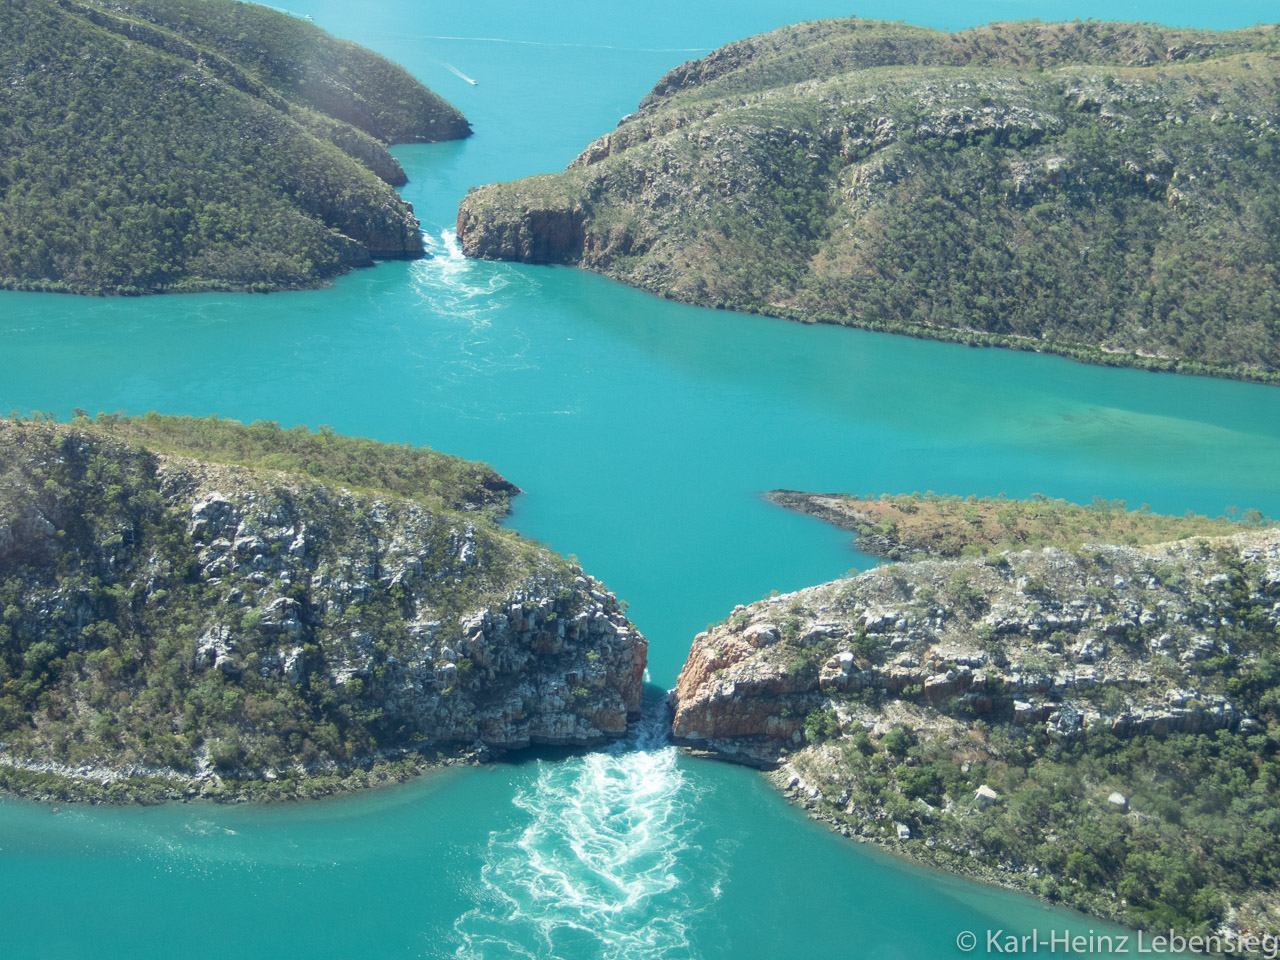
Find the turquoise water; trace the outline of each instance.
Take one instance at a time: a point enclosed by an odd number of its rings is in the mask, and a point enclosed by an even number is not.
[[[0,409],[164,411],[331,425],[341,431],[423,444],[490,462],[524,489],[510,524],[580,559],[631,603],[631,615],[651,639],[651,675],[657,686],[672,686],[693,634],[738,603],[870,565],[838,531],[760,502],[763,488],[1107,496],[1172,512],[1253,506],[1280,517],[1280,391],[1245,384],[1091,368],[1061,360],[799,325],[673,305],[578,271],[462,261],[450,232],[457,199],[469,185],[558,168],[630,110],[663,70],[722,42],[792,20],[848,12],[835,4],[710,3],[694,5],[504,4],[314,3],[306,10],[325,28],[391,55],[463,108],[478,130],[466,143],[396,148],[435,258],[359,271],[327,290],[274,296],[209,295],[119,300],[0,294]],[[949,957],[960,929],[1061,927],[1067,918],[1022,898],[946,879],[871,854],[803,820],[752,772],[682,759],[650,738],[646,748],[441,773],[389,791],[306,806],[103,810],[0,803],[0,915],[7,957],[636,957]],[[1228,28],[1275,16],[1261,5],[996,3],[866,5],[858,13],[953,27],[995,18],[1108,15]]]

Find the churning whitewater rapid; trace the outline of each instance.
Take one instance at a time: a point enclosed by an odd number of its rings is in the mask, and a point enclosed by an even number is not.
[[[1169,513],[1218,512],[1231,503],[1280,517],[1280,392],[1271,387],[1082,366],[1065,360],[771,320],[666,302],[581,270],[465,260],[451,228],[467,187],[560,169],[639,104],[656,80],[691,54],[641,51],[712,47],[796,20],[849,14],[837,0],[717,0],[640,4],[312,0],[307,9],[326,30],[374,47],[453,99],[477,130],[467,141],[394,147],[410,181],[402,190],[427,229],[428,258],[353,272],[329,288],[276,295],[208,294],[97,298],[0,291],[0,409],[156,411],[319,426],[487,461],[521,488],[509,524],[582,563],[630,603],[629,614],[648,638],[654,682],[674,685],[694,634],[744,601],[821,582],[873,561],[850,551],[847,533],[763,502],[759,490],[921,491],[1123,499]],[[609,751],[440,770],[405,785],[311,804],[55,808],[0,798],[0,900],[4,960],[225,960],[392,958],[754,960],[806,957],[906,960],[955,956],[959,931],[1096,928],[1096,922],[881,857],[804,819],[752,770],[680,756],[665,740],[665,705],[654,701],[628,742]],[[1133,2],[1124,16],[1227,28],[1274,18],[1274,0]],[[871,0],[859,13],[946,28],[1008,17],[1009,0]],[[1026,0],[1020,17],[1114,17],[1117,5],[1096,0]],[[458,64],[481,83],[462,83],[444,64]]]
[[[427,257],[412,264],[415,287],[421,298],[422,306],[433,312],[482,323],[502,308],[506,300],[497,296],[514,283],[528,287],[536,285],[516,271],[467,259],[463,254],[454,229],[443,229],[436,233],[423,232],[423,239]]]
[[[665,700],[658,697],[646,703],[644,715],[625,740],[608,749],[565,760],[539,761],[536,779],[517,793],[513,802],[528,818],[521,827],[491,835],[476,897],[479,904],[456,921],[457,958],[537,958],[553,956],[596,956],[606,960],[650,960],[691,956],[688,920],[718,896],[724,868],[710,869],[717,858],[697,846],[697,791],[677,766],[677,750],[666,741],[671,717]]]

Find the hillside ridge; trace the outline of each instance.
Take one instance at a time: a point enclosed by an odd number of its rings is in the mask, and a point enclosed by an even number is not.
[[[771,779],[788,797],[844,834],[962,874],[973,875],[1142,928],[1202,934],[1225,930],[1274,934],[1280,870],[1255,852],[1269,840],[1280,787],[1280,657],[1280,532],[1271,529],[1137,546],[1091,544],[1074,550],[1052,546],[975,558],[928,559],[882,566],[856,576],[743,605],[696,637],[672,695],[674,740],[700,754],[774,770]]]
[[[738,42],[670,71],[632,114],[584,149],[564,172],[479,188],[462,200],[456,228],[469,257],[580,265],[672,299],[709,306],[983,345],[1057,353],[1096,363],[1274,381],[1280,380],[1280,304],[1273,295],[1280,240],[1280,43],[1274,26],[1219,32],[1117,23],[1005,23],[953,33],[871,20],[809,22]]]
[[[294,17],[234,0],[137,0],[126,4],[87,0],[13,0],[0,12],[0,156],[0,288],[126,294],[216,289],[267,290],[316,286],[351,268],[382,258],[415,258],[424,254],[420,230],[411,208],[392,188],[407,182],[403,169],[385,148],[388,142],[451,140],[471,133],[464,117],[395,64]]]

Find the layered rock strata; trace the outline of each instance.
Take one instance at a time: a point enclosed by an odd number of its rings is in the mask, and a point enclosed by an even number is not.
[[[489,754],[539,744],[590,746],[620,737],[639,712],[647,645],[610,591],[556,554],[492,524],[485,505],[389,495],[300,475],[164,455],[105,437],[98,429],[0,422],[0,768],[97,781],[133,777],[163,782],[162,795],[221,791],[221,782],[305,778],[386,757],[477,750]],[[511,486],[490,472],[476,488],[503,501]]]
[[[1053,549],[1010,554],[986,561],[929,561],[882,567],[855,577],[736,608],[726,622],[696,637],[674,693],[673,733],[678,742],[714,751],[727,759],[770,765],[805,745],[804,723],[813,711],[834,708],[845,732],[875,727],[891,704],[908,704],[930,715],[981,718],[1043,728],[1052,740],[1069,741],[1103,730],[1119,737],[1228,729],[1251,733],[1259,726],[1234,702],[1228,681],[1267,650],[1239,637],[1241,623],[1280,624],[1280,534],[1269,531],[1141,548],[1102,546],[1076,553]]]

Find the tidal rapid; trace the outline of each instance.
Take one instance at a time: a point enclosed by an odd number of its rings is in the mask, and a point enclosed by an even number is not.
[[[309,9],[319,25],[398,60],[465,111],[478,132],[465,142],[396,148],[433,259],[385,264],[341,278],[332,289],[262,296],[220,294],[122,299],[0,293],[0,408],[187,413],[307,424],[484,459],[524,490],[509,524],[580,561],[622,598],[649,641],[654,684],[672,686],[694,635],[741,602],[826,581],[872,561],[852,551],[844,533],[761,501],[762,489],[965,493],[1120,498],[1167,513],[1253,507],[1280,517],[1280,390],[1245,384],[1087,367],[1051,357],[981,350],[683,307],[574,270],[463,261],[452,234],[458,199],[473,185],[562,168],[582,146],[627,115],[663,71],[701,50],[793,20],[848,14],[833,1],[628,5],[418,4],[403,0],[348,4],[325,0]],[[629,742],[607,751],[440,772],[386,791],[305,805],[115,809],[0,803],[0,882],[6,958],[459,957],[775,959],[794,956],[948,957],[962,930],[1098,927],[1030,900],[912,868],[848,842],[805,820],[752,771],[682,758],[663,739],[657,701]],[[1274,17],[1270,7],[1045,2],[1020,6],[1019,17],[1119,16],[1228,28]],[[940,5],[922,2],[863,6],[858,13],[952,28],[1010,15],[1006,2]],[[464,84],[443,62],[479,81]]]

